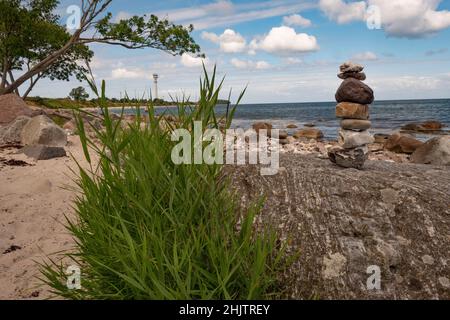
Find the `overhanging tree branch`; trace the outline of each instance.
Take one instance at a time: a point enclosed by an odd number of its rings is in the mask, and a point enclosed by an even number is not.
[[[56,63],[65,66],[62,57],[70,56],[78,47],[78,55],[71,56],[73,63],[80,54],[87,60],[93,55],[83,51],[82,47],[93,42],[124,47],[130,49],[152,48],[162,50],[173,55],[182,54],[186,52],[199,54],[200,48],[190,36],[194,26],[185,27],[172,24],[167,19],[161,20],[153,15],[149,16],[136,16],[116,23],[111,22],[112,14],[108,13],[101,17],[113,0],[81,0],[82,13],[79,29],[71,35],[67,35],[67,41],[58,46],[48,50],[48,45],[46,45],[44,32],[40,35],[43,39],[40,45],[42,49],[38,49],[32,46],[27,47],[27,42],[22,43],[25,49],[17,53],[19,61],[32,59],[33,63],[31,68],[10,83],[6,85],[6,74],[12,70],[12,66],[6,59],[2,64],[2,79],[0,87],[0,94],[10,93],[15,91],[29,79],[32,89],[39,78],[43,78]],[[4,34],[26,33],[20,39],[29,37],[30,42],[37,41],[34,33],[20,26],[26,22],[31,23],[40,17],[31,15],[30,11],[20,5],[12,9],[8,6],[19,3],[15,0],[1,0],[0,5],[0,20],[2,20],[2,9],[9,10],[18,16],[6,26],[14,26],[20,30],[7,30]],[[61,31],[62,27],[56,23],[60,18],[47,11],[49,21],[45,20],[39,26]],[[67,78],[71,73],[82,70],[71,63],[58,78]],[[34,0],[48,3],[46,7],[56,7],[58,0]],[[87,37],[81,36],[87,32],[93,32],[95,36]],[[16,70],[22,70],[20,66],[24,63],[20,62]],[[17,17],[23,20],[16,24]],[[0,54],[8,50],[0,50]],[[44,28],[43,31],[50,32]]]

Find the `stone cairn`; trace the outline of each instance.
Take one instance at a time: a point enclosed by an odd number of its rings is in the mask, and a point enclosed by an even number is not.
[[[366,79],[366,75],[362,71],[365,67],[351,62],[346,62],[340,66],[339,78],[344,80],[338,89],[335,96],[337,102],[336,111],[336,116],[341,119],[340,125],[341,127],[338,134],[338,141],[339,145],[329,150],[328,155],[330,160],[341,167],[361,169],[368,157],[369,151],[367,145],[374,142],[374,139],[368,130],[371,126],[369,119],[369,105],[374,101],[374,97],[372,89],[362,82]]]

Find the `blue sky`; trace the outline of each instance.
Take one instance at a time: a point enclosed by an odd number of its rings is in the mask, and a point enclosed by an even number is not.
[[[208,1],[181,1],[177,0],[155,1],[134,0],[130,1],[114,0],[110,10],[116,18],[147,13],[153,13],[179,24],[194,24],[193,36],[208,58],[204,61],[209,69],[216,63],[220,74],[226,76],[225,92],[232,88],[235,93],[249,84],[244,103],[331,101],[340,82],[336,76],[340,63],[350,60],[364,64],[367,77],[366,83],[373,87],[377,99],[450,98],[450,0],[363,0],[359,1],[329,0],[304,1],[298,0],[252,1],[230,0]],[[103,79],[107,81],[108,95],[118,97],[126,91],[131,96],[138,96],[152,87],[151,75],[155,72],[160,75],[159,88],[161,97],[169,99],[169,95],[186,94],[196,98],[198,89],[198,79],[201,74],[201,60],[191,56],[175,57],[153,49],[130,50],[102,45],[92,45],[95,55],[92,65],[97,80]],[[72,87],[80,85],[76,80],[68,82],[50,82],[46,80],[39,83],[31,95],[58,97],[66,96]],[[62,1],[59,11],[64,12],[67,6],[79,1]],[[379,22],[379,27],[368,29],[368,22]]]

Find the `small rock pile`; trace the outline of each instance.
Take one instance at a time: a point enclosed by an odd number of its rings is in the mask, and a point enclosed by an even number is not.
[[[328,155],[330,160],[338,165],[343,167],[361,169],[368,158],[369,151],[367,145],[374,142],[374,139],[368,130],[371,126],[369,119],[369,106],[374,100],[373,90],[361,81],[366,80],[366,75],[362,71],[365,67],[351,62],[346,62],[340,66],[339,78],[344,80],[338,89],[335,96],[337,102],[336,111],[336,116],[342,119],[340,124],[341,128],[338,135],[338,139],[339,145],[329,150]]]

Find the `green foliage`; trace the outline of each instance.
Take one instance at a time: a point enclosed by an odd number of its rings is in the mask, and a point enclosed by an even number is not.
[[[0,94],[10,93],[16,90],[27,81],[31,84],[23,96],[27,96],[38,80],[46,77],[52,80],[68,80],[72,75],[81,81],[88,70],[80,61],[87,61],[87,66],[93,55],[87,44],[95,42],[121,46],[129,49],[152,48],[163,50],[173,55],[180,55],[186,52],[200,55],[200,48],[194,41],[190,35],[193,29],[193,25],[186,27],[170,23],[167,19],[160,19],[153,15],[136,16],[116,22],[112,22],[112,14],[104,11],[111,5],[112,0],[95,0],[83,2],[82,15],[80,28],[71,35],[60,23],[60,17],[54,13],[59,3],[59,0],[32,0],[28,1],[14,0],[0,0]],[[13,76],[13,70],[19,70],[24,72],[15,80]]]
[[[96,28],[104,42],[119,41],[123,45],[130,48],[142,48],[149,47],[162,50],[174,55],[180,55],[186,52],[197,53],[200,51],[200,47],[195,43],[190,34],[193,30],[193,25],[187,27],[173,24],[166,19],[160,20],[156,15],[145,16],[134,16],[128,19],[123,19],[116,23],[111,22],[112,14],[109,13],[97,23]]]
[[[76,88],[73,88],[69,94],[69,97],[76,101],[82,101],[86,100],[89,96],[89,95],[83,87],[80,86]]]
[[[59,1],[55,0],[35,0],[26,2],[17,0],[1,0],[0,5],[0,70],[20,70],[27,69],[36,63],[42,60],[61,47],[72,37],[63,26],[59,25],[59,17],[53,13],[57,6]],[[61,56],[48,68],[39,75],[40,78],[46,78],[69,81],[70,76],[76,76],[80,81],[88,70],[76,61],[90,61],[94,53],[88,47],[82,44],[76,44],[71,49]]]
[[[39,107],[43,107],[51,109],[71,109],[90,108],[94,108],[98,105],[93,102],[87,100],[81,101],[75,101],[68,98],[50,98],[32,97],[28,97],[25,101],[31,105],[34,105]]]
[[[214,112],[222,82],[216,87],[214,73],[211,78],[206,74],[201,83],[199,106],[186,113],[184,108],[180,108],[179,121],[163,123],[163,117],[155,117],[152,105],[148,107],[149,119],[144,119],[136,109],[138,119],[125,130],[120,121],[113,121],[106,106],[105,87],[103,82],[99,102],[105,117],[105,130],[96,132],[101,144],[93,143],[85,133],[83,122],[78,120],[78,130],[87,161],[92,165],[89,170],[79,166],[78,186],[81,191],[74,204],[79,219],[68,223],[68,229],[76,239],[76,253],[64,255],[81,267],[81,290],[67,290],[65,268],[60,262],[52,261],[42,267],[43,280],[52,287],[55,294],[69,299],[251,299],[274,298],[278,290],[277,275],[284,266],[284,250],[277,247],[277,235],[270,227],[254,230],[253,222],[262,204],[256,204],[247,212],[239,214],[234,196],[230,192],[228,182],[223,176],[221,165],[175,165],[171,159],[171,151],[177,142],[171,141],[171,129],[180,128],[192,130],[194,120],[202,121],[204,128],[217,127],[219,122],[231,123],[231,119],[217,119]],[[97,88],[92,84],[93,91],[98,92]],[[94,159],[99,158],[98,168]],[[89,151],[95,150],[95,158]]]

